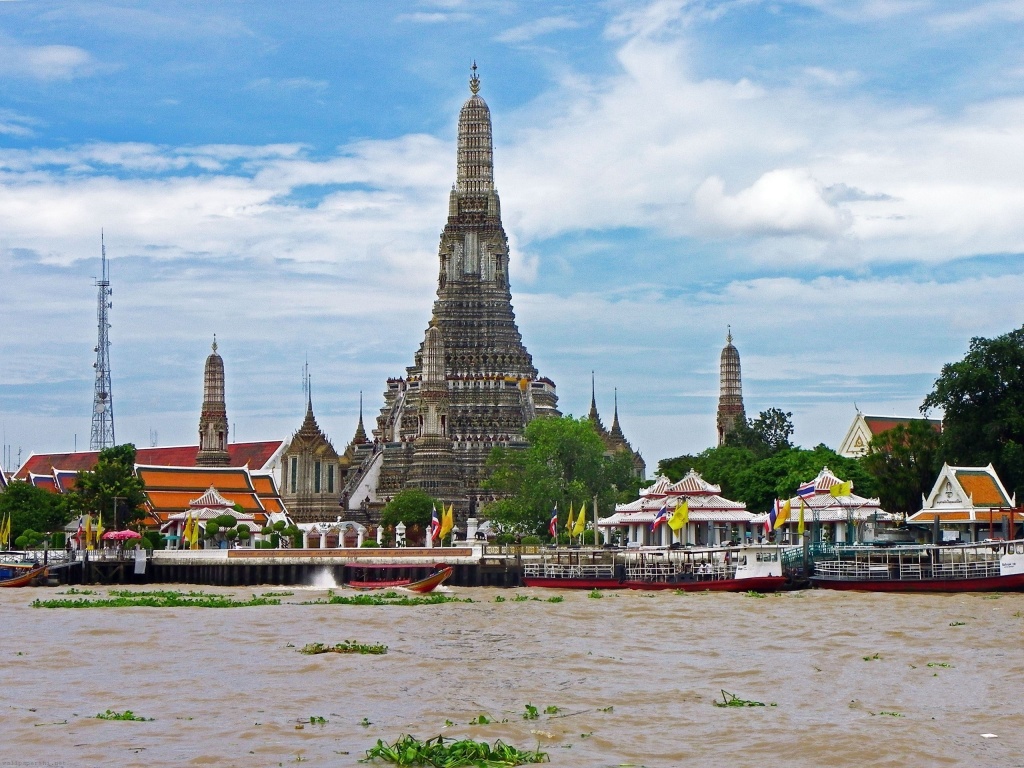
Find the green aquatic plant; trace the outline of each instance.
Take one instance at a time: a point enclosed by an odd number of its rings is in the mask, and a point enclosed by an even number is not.
[[[757,701],[740,699],[737,695],[733,694],[721,689],[722,697],[722,702],[714,701],[713,704],[717,707],[765,707],[765,703]]]
[[[595,599],[599,599],[604,597],[604,596],[599,589],[595,588],[588,595],[589,598]]]
[[[96,719],[118,721],[129,721],[142,722],[153,721],[155,718],[148,718],[136,715],[130,710],[126,710],[123,712],[118,712],[108,709],[104,713],[98,713],[95,717]]]
[[[904,716],[902,714],[894,711],[880,711],[877,715],[895,717],[899,718]]]
[[[960,621],[953,621],[955,622],[950,622],[949,627],[965,626],[967,622]]]
[[[614,710],[614,706],[607,706],[609,707],[599,708],[597,711],[605,713],[612,713]]]
[[[321,643],[313,643],[305,645],[299,652],[308,655],[315,655],[329,653],[382,655],[388,653],[388,646],[381,644],[365,644],[347,640],[332,646]]]
[[[293,596],[295,592],[285,591],[280,592],[270,592],[262,593],[261,597],[286,597]]]
[[[152,607],[156,608],[181,607],[227,608],[280,605],[280,599],[254,597],[250,600],[235,600],[230,596],[205,595],[201,593],[193,593],[185,594],[167,591],[156,593],[125,593],[112,597],[96,599],[78,598],[74,599],[34,600],[30,606],[34,608],[115,608]]]
[[[405,606],[434,605],[448,603],[471,603],[475,601],[471,598],[461,598],[441,593],[435,593],[421,596],[401,595],[396,592],[390,591],[382,594],[334,595],[325,601],[321,600],[309,601],[303,604],[357,605],[370,606],[396,605]]]
[[[372,722],[368,720],[368,718],[364,716],[360,722],[359,724],[364,727],[368,727],[373,724],[372,723]]]
[[[525,711],[522,716],[524,720],[534,720],[538,719],[539,715],[539,708],[529,703],[525,705]]]
[[[475,718],[470,720],[469,723],[471,725],[487,725],[494,721],[485,714],[480,714]]]
[[[494,601],[496,603],[502,603],[506,601],[506,600],[507,599],[500,595],[496,595]]]
[[[952,664],[946,663],[930,662],[926,665],[929,667],[952,668],[954,668]]]
[[[513,598],[513,602],[520,602],[527,601],[531,598],[527,595],[516,594]]]
[[[876,652],[875,654],[868,656],[862,657],[864,661],[881,660],[882,658],[879,653]]]
[[[765,594],[754,590],[748,590],[745,594],[746,597],[755,598],[765,598],[766,596]]]
[[[402,735],[391,745],[380,739],[375,746],[367,750],[364,762],[379,760],[401,766],[433,766],[437,768],[462,768],[472,766],[491,767],[516,766],[550,761],[546,752],[521,750],[498,740],[492,745],[470,739],[456,740],[440,736],[422,741],[410,735]]]
[[[564,596],[557,596],[549,597],[546,602],[551,603],[560,603],[564,601]]]
[[[545,714],[552,715],[556,714],[561,711],[560,708],[554,705],[549,705],[544,710]]]

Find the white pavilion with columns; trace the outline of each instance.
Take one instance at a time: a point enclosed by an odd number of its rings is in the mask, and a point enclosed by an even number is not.
[[[613,531],[619,529],[628,547],[649,546],[669,546],[675,543],[683,545],[715,546],[735,541],[746,541],[754,515],[747,511],[745,504],[724,498],[721,494],[721,487],[707,482],[692,468],[685,477],[674,483],[665,476],[658,476],[653,485],[640,490],[640,498],[627,504],[617,505],[615,513],[598,521],[606,544],[611,541]],[[685,501],[689,506],[688,524],[678,532],[672,531],[666,521],[653,532],[649,528],[663,506],[670,516]]]

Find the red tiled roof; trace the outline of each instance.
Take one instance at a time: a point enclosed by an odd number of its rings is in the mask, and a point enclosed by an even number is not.
[[[85,451],[74,453],[32,454],[15,474],[17,479],[27,479],[29,473],[49,474],[56,468],[74,472],[93,469],[98,459],[98,451]],[[166,447],[141,447],[136,449],[136,463],[148,465],[194,467],[198,445]],[[262,469],[271,458],[283,445],[283,441],[262,441],[228,444],[228,450],[231,465],[239,467],[247,465],[254,470]]]
[[[33,473],[29,475],[29,480],[33,486],[55,493],[60,493],[55,480],[52,474],[36,474]]]
[[[955,474],[957,480],[965,492],[969,494],[975,507],[1009,507],[1010,503],[1000,490],[993,476],[984,471],[956,469]]]
[[[917,421],[925,421],[929,423],[935,431],[941,432],[942,424],[941,420],[891,417],[885,417],[869,416],[865,415],[864,420],[872,435],[877,435],[901,425],[908,425],[912,422]]]

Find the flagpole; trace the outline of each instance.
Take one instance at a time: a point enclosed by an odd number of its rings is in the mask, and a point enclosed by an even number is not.
[[[593,501],[594,525],[594,546],[596,549],[599,545],[598,532],[598,495],[595,493]]]

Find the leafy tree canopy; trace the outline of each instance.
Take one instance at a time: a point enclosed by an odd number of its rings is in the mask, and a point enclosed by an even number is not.
[[[7,514],[11,514],[12,539],[16,539],[26,530],[45,532],[60,531],[71,518],[66,499],[59,495],[34,486],[28,482],[12,481],[0,496],[0,519],[5,519]]]
[[[905,425],[901,424],[875,436],[870,440],[868,452],[861,460],[862,465],[874,478],[878,487],[882,508],[888,511],[907,514],[919,510],[921,503],[921,497],[929,492],[941,467],[941,436],[929,421],[915,420]]]
[[[134,474],[136,450],[133,444],[125,444],[106,449],[100,452],[96,466],[92,471],[82,471],[78,473],[75,490],[68,495],[68,503],[74,513],[102,514],[104,527],[111,528],[115,522],[115,502],[117,506],[117,521],[122,527],[129,523],[142,518],[145,514],[144,506],[145,498],[143,482]]]
[[[546,535],[553,507],[557,504],[563,528],[571,504],[577,511],[582,503],[588,504],[588,517],[593,516],[592,499],[597,496],[600,510],[610,513],[620,493],[630,493],[639,484],[632,476],[631,459],[624,453],[606,457],[604,444],[591,422],[587,418],[576,419],[567,417],[533,419],[523,432],[529,445],[524,449],[494,448],[487,464],[490,474],[485,486],[502,498],[487,505],[484,511],[487,517],[511,533]]]
[[[791,420],[792,413],[783,411],[777,408],[771,408],[760,413],[757,418],[737,424],[737,428],[726,436],[726,445],[750,449],[759,459],[792,447],[790,440],[794,430]]]
[[[770,509],[775,499],[791,497],[799,485],[813,479],[825,465],[842,480],[851,480],[859,495],[874,496],[877,492],[877,482],[856,460],[840,456],[822,444],[812,450],[787,448],[759,459],[754,449],[727,445],[721,447],[708,449],[699,454],[667,459],[659,463],[658,471],[673,480],[678,480],[692,467],[707,481],[721,486],[724,497],[746,503],[749,511],[757,513]]]
[[[417,525],[423,527],[427,526],[430,522],[435,500],[422,490],[417,488],[408,488],[395,495],[383,510],[381,522],[382,526],[395,526],[400,522],[408,526]]]
[[[1008,490],[1019,494],[1024,491],[1024,327],[993,339],[972,338],[968,352],[961,361],[944,365],[931,393],[927,395],[920,410],[926,416],[930,409],[940,408],[944,412],[942,442],[943,458],[951,464],[981,466],[993,464]]]

